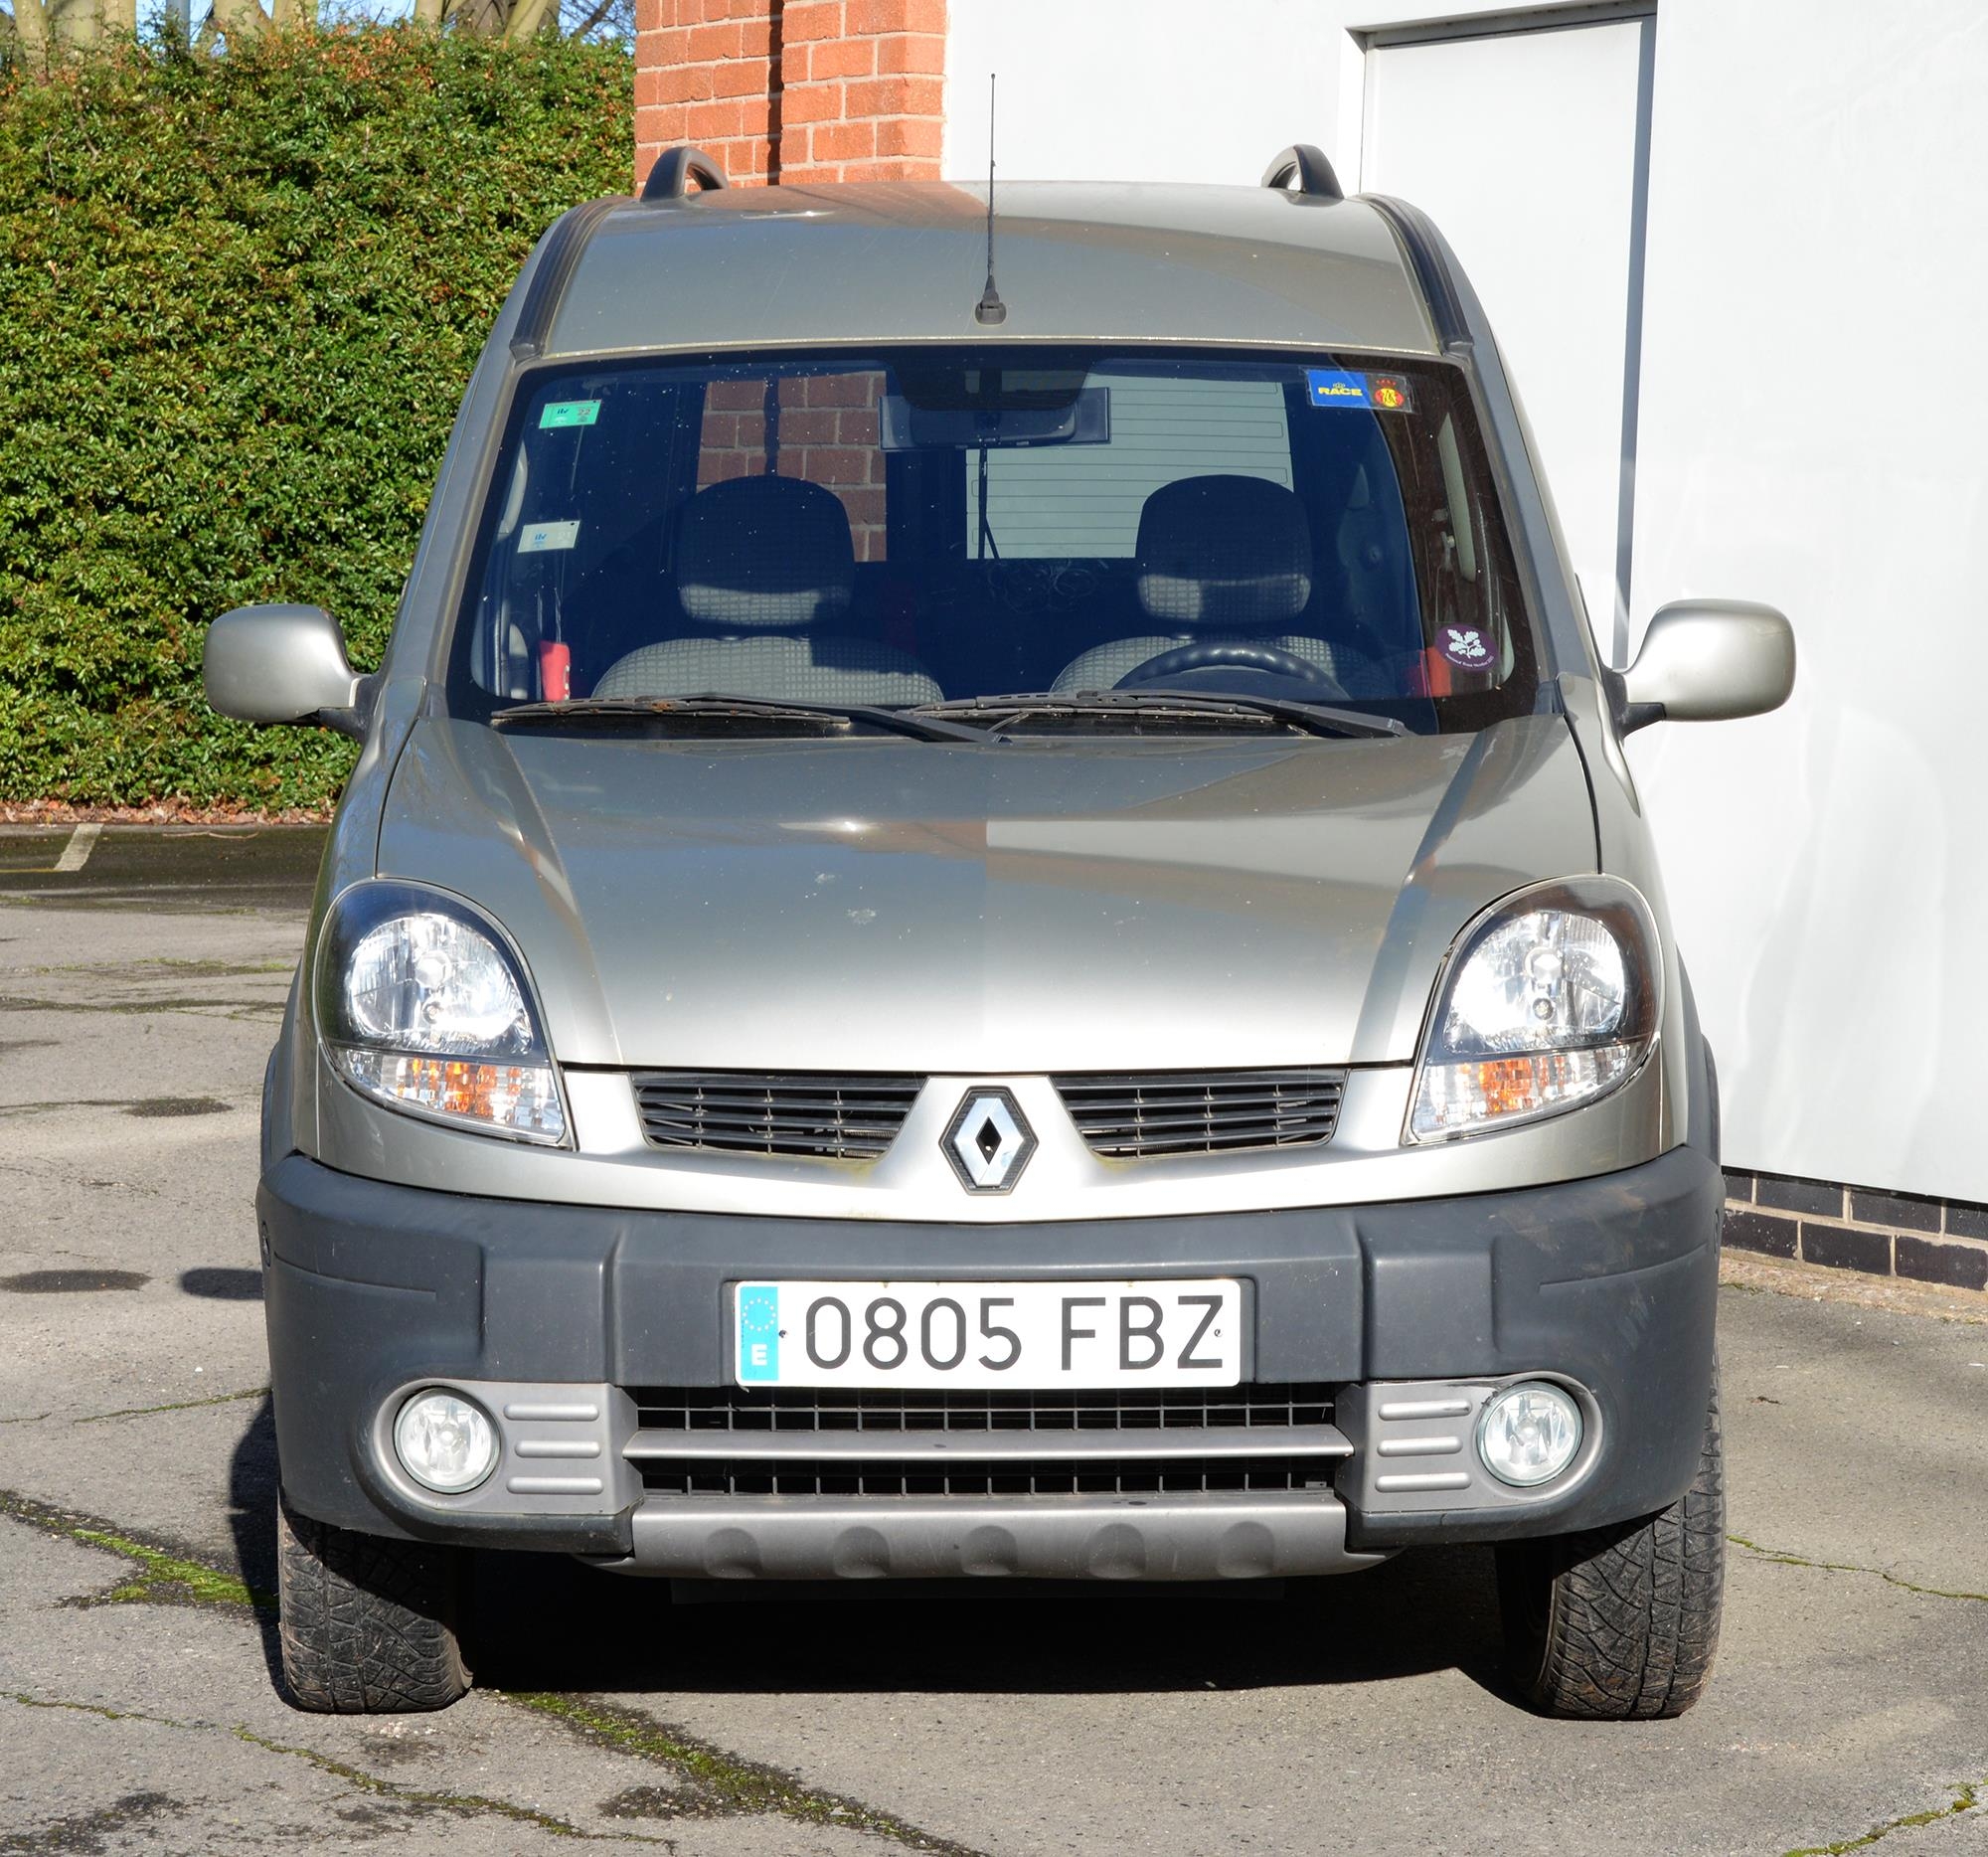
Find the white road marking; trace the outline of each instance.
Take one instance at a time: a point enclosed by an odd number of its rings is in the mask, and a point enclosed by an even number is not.
[[[78,825],[54,868],[56,873],[74,873],[83,868],[102,830],[101,824],[84,823]]]

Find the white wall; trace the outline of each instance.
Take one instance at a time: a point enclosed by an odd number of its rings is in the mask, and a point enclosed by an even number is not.
[[[1319,78],[1333,69],[1345,36],[1312,0],[1230,0],[1225,8],[1200,0],[950,0],[943,171],[948,179],[983,179],[987,169],[987,74],[998,73],[998,158],[1000,175],[1010,179],[1088,178],[1254,182],[1279,149],[1296,141],[1331,142],[1338,112],[1336,91]]]
[[[1733,725],[1657,727],[1630,750],[1663,850],[1674,921],[1721,1063],[1730,1164],[1988,1201],[1975,1053],[1988,948],[1988,861],[1979,820],[1988,724],[1975,693],[1988,672],[1988,379],[1972,333],[1987,295],[1988,9],[1980,0],[1658,0],[1630,628],[1632,644],[1657,604],[1690,593],[1732,593],[1780,603],[1796,622],[1802,661],[1795,702],[1779,716]],[[1316,140],[1356,184],[1363,54],[1348,30],[1495,10],[1466,0],[952,0],[945,169],[964,179],[984,169],[986,71],[1000,71],[1003,175],[1252,180],[1279,145]]]
[[[1971,336],[1988,284],[1980,201],[1988,170],[1988,11],[1976,0],[1912,0],[1878,12],[1857,0],[1659,0],[1633,625],[1663,599],[1689,592],[1737,591],[1782,604],[1796,624],[1802,661],[1793,705],[1772,719],[1718,728],[1657,728],[1632,748],[1662,844],[1678,927],[1724,1066],[1731,1153],[1740,1165],[1988,1201],[1978,1029],[1988,940],[1988,868],[1979,807],[1988,743],[1978,692],[1988,671],[1988,385]]]

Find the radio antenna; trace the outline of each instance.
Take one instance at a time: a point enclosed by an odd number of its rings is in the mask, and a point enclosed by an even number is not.
[[[989,73],[989,148],[987,210],[987,275],[982,295],[975,307],[974,316],[983,325],[997,325],[1005,321],[1007,311],[998,291],[995,278],[994,252],[995,125],[996,74]]]

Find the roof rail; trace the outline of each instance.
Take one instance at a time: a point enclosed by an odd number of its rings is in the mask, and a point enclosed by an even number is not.
[[[692,197],[689,184],[693,178],[706,190],[723,190],[729,185],[724,172],[711,156],[687,145],[668,148],[658,156],[645,181],[639,198],[645,203],[676,203]]]
[[[1339,201],[1345,196],[1329,160],[1316,146],[1297,143],[1282,150],[1265,170],[1260,184],[1264,187],[1294,193],[1301,197],[1325,201]]]

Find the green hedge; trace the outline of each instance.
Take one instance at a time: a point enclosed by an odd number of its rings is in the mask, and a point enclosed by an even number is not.
[[[407,28],[279,37],[216,58],[132,45],[34,78],[0,69],[0,798],[121,804],[164,797],[275,807],[329,800],[351,763],[351,746],[317,731],[254,730],[213,717],[199,697],[204,623],[233,604],[271,597],[323,603],[344,623],[358,664],[377,663],[458,399],[500,301],[538,234],[571,203],[628,187],[632,151],[630,63],[622,50],[563,41],[513,49]]]

